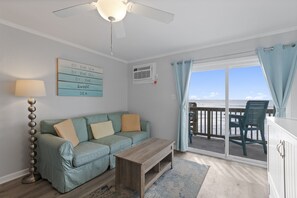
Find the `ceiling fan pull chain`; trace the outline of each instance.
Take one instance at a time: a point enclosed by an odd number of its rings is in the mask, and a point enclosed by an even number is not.
[[[110,41],[110,53],[113,57],[113,47],[112,44],[113,46],[112,35],[112,22],[110,21],[111,28]]]
[[[113,57],[114,54],[113,53],[113,40],[112,27],[112,23],[114,20],[114,18],[112,17],[107,18],[109,19],[110,23],[110,53]]]

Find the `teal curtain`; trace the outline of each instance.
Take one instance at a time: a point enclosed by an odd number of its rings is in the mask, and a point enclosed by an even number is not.
[[[189,85],[192,67],[192,63],[191,59],[186,61],[179,61],[175,63],[172,63],[176,80],[176,84],[177,96],[179,105],[178,116],[178,121],[177,123],[178,125],[176,145],[176,149],[183,152],[187,151],[188,145],[188,95]]]
[[[286,107],[289,95],[291,90],[292,84],[295,74],[297,63],[297,48],[296,44],[288,45],[283,45],[279,44],[269,48],[257,48],[257,54],[261,64],[264,71],[265,76],[269,86],[276,110],[276,117],[286,117]]]

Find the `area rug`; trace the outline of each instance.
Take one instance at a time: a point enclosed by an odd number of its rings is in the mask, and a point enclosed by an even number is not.
[[[209,167],[206,165],[199,164],[195,162],[190,161],[178,158],[174,158],[174,163],[173,169],[169,170],[162,175],[145,193],[145,198],[192,198],[196,198],[206,175]],[[94,191],[84,198],[135,198],[140,197],[138,193],[128,189],[124,188],[116,191],[114,185],[114,179],[112,182]]]

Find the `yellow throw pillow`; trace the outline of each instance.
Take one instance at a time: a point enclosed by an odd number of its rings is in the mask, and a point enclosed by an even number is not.
[[[54,127],[58,135],[58,136],[62,138],[70,141],[74,147],[79,144],[79,141],[73,124],[71,119],[68,119],[64,121],[54,125]]]
[[[137,114],[123,114],[122,117],[122,132],[135,131],[139,131],[141,130],[140,123],[140,116]]]
[[[101,122],[93,124],[91,124],[91,127],[94,138],[97,139],[111,135],[115,134],[114,133],[114,130],[112,125],[112,121],[107,121],[105,122]]]

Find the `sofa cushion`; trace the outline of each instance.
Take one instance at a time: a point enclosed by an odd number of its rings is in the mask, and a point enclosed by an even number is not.
[[[52,119],[48,120],[42,120],[40,123],[40,132],[44,134],[52,134],[56,136],[57,136],[57,134],[53,126],[56,124],[57,124],[65,120],[66,119]]]
[[[112,121],[108,121],[104,122],[101,122],[93,124],[91,124],[92,133],[94,137],[94,139],[97,139],[111,135],[115,134],[114,133],[114,130],[112,125]]]
[[[94,138],[92,132],[90,124],[94,124],[95,123],[108,121],[108,119],[107,114],[94,114],[96,115],[85,116],[86,122],[87,124],[88,138],[90,140]]]
[[[121,130],[122,125],[121,124],[122,114],[125,112],[115,112],[113,113],[109,113],[108,115],[108,119],[112,121],[114,130],[116,132],[120,132]]]
[[[79,141],[73,123],[71,119],[68,119],[66,120],[54,125],[54,127],[58,135],[58,136],[62,137],[62,138],[70,141],[74,147],[78,145]]]
[[[79,142],[89,141],[88,140],[88,135],[86,121],[83,117],[79,117],[81,118],[73,118],[72,120],[77,136],[79,140]]]
[[[132,141],[132,145],[138,144],[140,142],[148,138],[148,133],[143,131],[139,131],[141,132],[120,132],[115,134],[117,135],[127,137],[131,139]]]
[[[91,140],[92,142],[102,144],[109,146],[110,150],[110,154],[112,154],[127,148],[131,147],[132,143],[132,140],[129,138],[122,136],[114,135],[110,135],[96,140],[96,139]]]
[[[132,131],[139,131],[141,130],[140,123],[140,116],[137,114],[123,114],[122,117],[122,130],[120,131],[124,132],[129,131],[131,132]]]
[[[96,160],[109,154],[109,147],[105,145],[97,144],[90,142],[83,142],[79,144],[74,148],[74,153],[73,164],[75,167],[79,167],[80,166],[88,163],[92,161]]]

